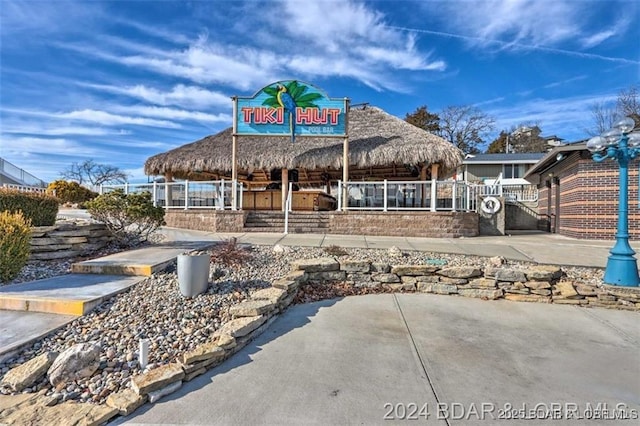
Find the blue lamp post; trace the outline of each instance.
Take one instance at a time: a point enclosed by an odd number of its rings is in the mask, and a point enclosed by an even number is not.
[[[640,281],[636,259],[634,256],[635,252],[629,244],[628,219],[628,165],[631,160],[640,155],[640,132],[631,133],[635,126],[634,119],[627,117],[616,123],[611,130],[591,139],[587,143],[587,149],[593,153],[593,161],[601,162],[609,158],[617,160],[619,167],[619,193],[618,220],[615,245],[610,251],[603,281],[607,284],[634,287],[639,287]]]

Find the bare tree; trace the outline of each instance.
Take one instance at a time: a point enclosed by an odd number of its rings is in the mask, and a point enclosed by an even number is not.
[[[116,184],[126,183],[128,179],[128,175],[116,166],[106,165],[97,163],[90,159],[80,163],[75,162],[59,174],[65,179],[75,181],[81,185],[88,184],[95,186],[109,183]]]
[[[479,148],[484,142],[484,138],[493,130],[495,121],[494,118],[488,115],[477,108],[472,106],[447,106],[440,114],[440,128],[439,135],[446,139],[465,153],[476,153],[480,152]]]
[[[639,91],[637,86],[631,86],[629,89],[621,91],[618,96],[616,105],[616,109],[621,117],[630,117],[634,119],[636,126],[640,126],[640,106]]]
[[[591,136],[599,135],[612,127],[617,120],[618,116],[618,113],[616,109],[609,107],[603,102],[593,103],[591,107],[591,113],[593,121],[593,128],[587,129],[587,133]]]
[[[603,102],[594,103],[591,107],[591,111],[593,122],[593,127],[585,131],[592,136],[598,135],[609,129],[620,119],[624,117],[630,117],[634,119],[636,126],[640,126],[640,96],[638,86],[632,86],[619,92],[615,106],[609,105]]]

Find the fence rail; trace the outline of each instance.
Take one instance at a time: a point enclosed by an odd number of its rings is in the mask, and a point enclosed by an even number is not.
[[[35,192],[44,193],[46,192],[46,188],[41,187],[27,186],[23,185],[7,184],[0,185],[4,188],[15,190],[22,192]]]
[[[102,185],[100,189],[101,194],[121,188],[126,194],[131,193],[150,192],[155,206],[160,206],[169,209],[187,209],[191,208],[208,209],[234,209],[234,189],[238,201],[238,205],[242,206],[242,188],[233,181],[218,180],[220,181],[192,181],[138,184]]]
[[[477,185],[455,181],[384,181],[370,182],[338,182],[337,198],[338,210],[409,211],[477,211],[479,198],[489,196],[497,196],[516,201],[538,201],[538,191],[536,185]],[[217,181],[190,181],[159,183],[113,185],[101,185],[100,193],[121,189],[126,193],[137,193],[146,191],[151,194],[155,206],[159,206],[169,209],[241,209],[245,189],[235,181],[219,180]],[[287,202],[287,211],[291,210],[291,203]]]
[[[0,157],[0,172],[13,179],[22,182],[23,185],[16,185],[18,186],[31,187],[46,188],[47,184],[43,181],[22,169],[14,165],[8,161]]]

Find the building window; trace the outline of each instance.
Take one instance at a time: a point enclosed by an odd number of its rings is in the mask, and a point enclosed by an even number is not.
[[[525,164],[504,164],[503,167],[503,178],[507,179],[520,178],[524,177],[525,171]]]

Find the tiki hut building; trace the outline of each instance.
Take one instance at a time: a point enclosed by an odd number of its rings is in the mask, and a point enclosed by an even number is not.
[[[290,181],[292,184],[291,213],[327,210],[325,232],[347,233],[351,221],[343,218],[359,216],[352,226],[368,224],[369,233],[394,235],[393,231],[382,229],[403,225],[393,221],[393,213],[380,194],[365,194],[366,182],[389,182],[432,181],[456,169],[463,161],[462,152],[444,139],[416,127],[373,106],[350,107],[348,119],[348,177],[353,186],[341,196],[338,192],[338,183],[343,177],[343,138],[297,136],[294,144],[288,136],[242,136],[237,138],[237,177],[243,188],[241,201],[236,211],[211,210],[204,215],[201,210],[198,217],[208,224],[198,224],[185,216],[193,217],[195,210],[169,210],[168,224],[204,230],[248,230],[247,222],[256,216],[256,211],[282,212],[286,203]],[[146,175],[163,176],[167,183],[176,180],[203,181],[224,179],[228,182],[232,177],[232,127],[219,133],[148,158],[145,164]],[[423,217],[424,224],[414,235],[468,236],[477,234],[477,219],[467,227],[457,224],[471,212],[436,212],[428,207],[430,202],[427,186],[415,187],[399,201],[393,201],[396,215],[403,213],[408,225],[415,227],[415,217]],[[459,232],[450,230],[451,223],[436,231],[440,223],[432,221],[439,215],[447,213],[452,218],[459,215],[455,221]],[[242,215],[243,219],[225,220],[210,218],[229,214]],[[415,208],[410,218],[398,208]],[[350,211],[335,211],[340,197],[343,201],[341,209]],[[405,229],[398,235],[413,234]],[[401,189],[394,187],[394,196]],[[387,219],[381,220],[382,214],[387,214]]]

